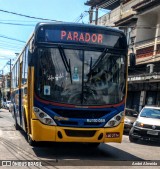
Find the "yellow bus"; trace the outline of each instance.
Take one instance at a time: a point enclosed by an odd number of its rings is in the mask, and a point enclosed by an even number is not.
[[[126,96],[127,68],[127,46],[125,34],[117,29],[85,24],[61,23],[38,23],[31,37],[20,54],[12,69],[12,102],[13,108],[12,113],[15,120],[15,126],[17,130],[21,128],[27,133],[29,145],[34,145],[38,142],[44,141],[59,142],[81,142],[96,146],[100,143],[107,142],[121,142],[123,133],[124,123],[124,112]]]

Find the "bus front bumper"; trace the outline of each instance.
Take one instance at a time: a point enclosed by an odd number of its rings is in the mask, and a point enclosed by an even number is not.
[[[98,143],[105,142],[119,142],[119,144],[122,140],[123,131],[124,123],[120,123],[118,126],[111,128],[80,128],[66,127],[54,126],[50,126],[42,124],[39,120],[31,120],[31,127],[32,125],[31,134],[32,140],[37,141],[43,141],[62,142],[86,142],[90,143],[94,142]]]

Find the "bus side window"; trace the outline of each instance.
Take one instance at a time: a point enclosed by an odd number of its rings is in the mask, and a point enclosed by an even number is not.
[[[23,54],[23,62],[22,75],[22,84],[26,84],[27,80],[28,68],[28,58],[27,60],[28,56],[28,52],[27,49],[28,51],[28,46],[27,46],[24,51]]]
[[[24,90],[24,95],[27,95],[27,87],[25,87]]]

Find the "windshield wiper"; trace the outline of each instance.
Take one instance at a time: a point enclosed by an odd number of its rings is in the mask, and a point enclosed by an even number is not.
[[[72,78],[71,65],[70,60],[69,58],[69,63],[66,57],[65,53],[62,47],[59,45],[58,47],[62,60],[66,70],[70,75],[71,85],[72,83]]]
[[[91,69],[92,72],[103,59],[106,55],[107,49],[108,48],[105,48],[101,55],[99,57],[94,64]]]
[[[106,55],[107,51],[107,48],[105,48],[103,52],[101,54],[97,60],[92,67],[92,58],[91,56],[90,65],[90,70],[88,74],[87,73],[88,79],[89,81],[90,78],[92,73],[103,59]]]
[[[90,63],[89,67],[90,65],[89,72],[90,74],[92,67],[92,56],[90,59]]]

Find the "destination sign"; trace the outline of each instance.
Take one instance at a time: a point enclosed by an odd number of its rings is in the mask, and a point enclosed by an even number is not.
[[[39,29],[37,38],[38,42],[43,42],[60,43],[79,44],[88,44],[101,45],[115,47],[121,47],[118,45],[120,45],[119,41],[121,37],[121,35],[119,34],[113,34],[112,32],[106,31],[101,31],[101,29],[97,29],[91,30],[93,29],[88,29],[82,28],[84,29],[79,28],[75,29],[76,28],[72,29],[72,27],[66,28],[65,28],[61,27],[63,28],[43,29]]]
[[[77,42],[92,43],[103,44],[104,37],[105,38],[106,38],[104,34],[92,33],[86,32],[70,31],[66,31],[62,30],[60,33],[60,39],[63,41],[72,41]]]

